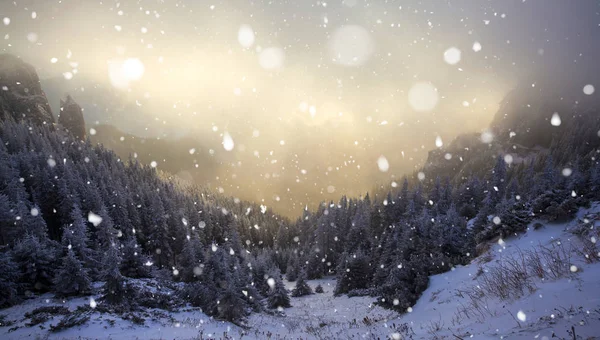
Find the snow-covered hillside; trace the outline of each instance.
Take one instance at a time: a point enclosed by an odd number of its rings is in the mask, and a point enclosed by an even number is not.
[[[483,254],[468,265],[431,277],[429,286],[415,306],[403,315],[375,306],[369,297],[334,297],[335,278],[309,281],[313,291],[319,283],[324,289],[324,293],[291,299],[292,307],[284,310],[285,315],[251,314],[247,328],[212,319],[194,307],[170,312],[158,309],[149,309],[143,313],[126,313],[122,315],[100,312],[102,308],[89,309],[93,297],[59,300],[48,294],[29,300],[22,304],[1,311],[0,339],[45,338],[71,339],[76,338],[147,339],[204,339],[208,338],[293,339],[393,338],[400,339],[553,339],[592,339],[600,334],[600,265],[586,260],[580,251],[582,244],[579,238],[573,234],[585,219],[589,219],[588,228],[600,226],[600,203],[594,203],[590,209],[581,209],[574,220],[558,224],[539,224],[534,220],[526,233],[496,242]],[[80,325],[56,332],[50,330],[61,320],[70,316],[86,321]],[[32,310],[45,306],[63,306],[69,309],[56,309],[52,312],[31,314]],[[159,289],[155,280],[138,281],[138,283]],[[515,273],[504,273],[497,268],[511,268]],[[164,295],[169,293],[169,288],[161,288]],[[544,272],[536,272],[534,268],[541,268]],[[290,290],[294,283],[287,283]],[[518,273],[522,269],[528,273]]]

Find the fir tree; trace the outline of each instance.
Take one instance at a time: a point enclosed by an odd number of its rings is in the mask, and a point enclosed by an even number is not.
[[[125,295],[125,281],[120,271],[120,264],[121,260],[119,255],[119,251],[116,244],[111,244],[106,252],[102,262],[101,273],[101,279],[105,282],[103,290],[104,290],[104,296],[107,302],[111,304],[118,304],[124,301]]]
[[[68,247],[66,255],[62,258],[62,262],[54,278],[54,290],[57,296],[62,297],[80,295],[89,292],[91,284],[87,269],[85,269],[80,260],[76,256],[72,249]]]
[[[18,281],[21,276],[18,265],[13,260],[10,253],[2,249],[0,252],[0,273],[3,273],[0,276],[0,308],[11,306],[19,301],[18,295],[19,287]]]
[[[36,236],[30,234],[26,234],[23,240],[18,243],[14,249],[14,258],[22,273],[22,282],[26,284],[28,288],[40,291],[46,291],[51,287],[52,281],[52,274],[54,267],[55,251],[50,245],[48,241],[42,241]]]
[[[290,300],[287,289],[286,289],[284,284],[278,271],[276,271],[275,274],[270,278],[274,280],[274,286],[270,288],[267,299],[267,304],[269,308],[287,308],[291,307]]]

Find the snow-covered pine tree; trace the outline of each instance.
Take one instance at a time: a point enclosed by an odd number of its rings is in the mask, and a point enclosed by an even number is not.
[[[198,278],[200,273],[198,269],[203,260],[203,255],[202,246],[198,237],[194,233],[184,240],[184,244],[182,252],[179,257],[179,267],[180,279],[185,282],[190,282]]]
[[[122,249],[121,273],[126,277],[133,278],[146,278],[151,276],[151,274],[148,265],[148,257],[143,254],[143,250],[137,243],[134,237],[132,237],[124,243]]]
[[[0,249],[0,272],[3,275],[0,275],[0,308],[11,306],[19,301],[18,293],[19,289],[18,279],[22,276],[17,265],[13,260],[11,254],[5,249]]]
[[[290,300],[287,290],[281,278],[281,274],[276,270],[271,277],[274,281],[274,286],[270,288],[267,298],[267,304],[269,308],[287,308],[291,307]]]
[[[54,290],[57,296],[62,297],[81,295],[89,292],[91,284],[87,269],[83,266],[81,261],[76,256],[71,247],[68,247],[66,254],[62,259],[60,267],[56,273],[53,281],[54,285]]]
[[[14,249],[13,256],[16,263],[19,267],[22,274],[21,282],[25,284],[28,289],[32,289],[38,291],[46,291],[52,286],[52,274],[54,270],[54,266],[56,257],[55,250],[48,240],[40,240],[37,236],[27,233],[23,239],[17,243]]]
[[[109,245],[102,262],[100,277],[105,283],[103,288],[105,300],[111,304],[118,304],[124,301],[125,295],[125,280],[120,271],[120,266],[121,260],[118,245],[113,243],[114,244]]]

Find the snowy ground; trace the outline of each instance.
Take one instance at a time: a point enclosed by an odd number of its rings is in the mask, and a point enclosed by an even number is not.
[[[578,269],[572,275],[556,280],[536,280],[534,291],[512,300],[483,297],[474,303],[465,292],[472,291],[479,282],[475,279],[481,272],[498,265],[499,261],[536,247],[559,243],[577,246],[579,241],[568,230],[574,226],[573,222],[558,224],[547,224],[541,228],[494,244],[487,255],[482,256],[466,266],[456,268],[452,271],[431,277],[430,286],[410,312],[401,316],[396,313],[373,305],[370,297],[333,297],[334,278],[309,281],[313,289],[321,283],[326,293],[291,299],[292,308],[285,309],[285,316],[254,314],[249,317],[250,329],[246,330],[232,324],[213,320],[198,310],[190,308],[171,313],[159,310],[147,310],[144,325],[137,325],[132,322],[110,314],[93,313],[86,324],[55,333],[49,331],[50,325],[54,325],[64,316],[57,316],[30,328],[24,325],[32,320],[23,317],[26,313],[42,305],[65,305],[72,311],[78,306],[91,304],[89,298],[80,298],[61,301],[45,295],[11,308],[0,311],[0,315],[6,315],[0,326],[0,339],[42,338],[63,339],[206,339],[210,338],[257,339],[382,339],[389,338],[436,339],[552,339],[553,335],[559,339],[574,339],[570,332],[574,329],[578,339],[600,339],[600,263],[586,264],[581,256],[573,255],[571,261]],[[580,210],[578,219],[590,213],[600,213],[600,207],[597,203],[590,209]],[[9,326],[5,326],[6,321],[16,321]],[[293,288],[293,283],[288,283],[288,288]]]

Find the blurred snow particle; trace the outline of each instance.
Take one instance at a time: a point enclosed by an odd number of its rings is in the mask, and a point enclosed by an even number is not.
[[[179,271],[178,270],[174,268],[172,274],[173,272],[173,276],[178,276],[179,275]]]
[[[34,207],[35,208],[32,208],[30,212],[32,216],[37,216],[39,215],[39,211],[38,209]]]
[[[327,192],[330,193],[330,194],[335,192],[335,187],[333,185],[329,185],[327,188]]]
[[[196,152],[196,149],[195,148],[191,148],[190,150],[189,148],[189,154],[192,155]]]
[[[498,225],[502,222],[501,221],[500,217],[496,216],[493,219],[493,223],[497,225]]]
[[[439,136],[437,136],[435,142],[436,147],[440,148],[441,147],[443,146],[443,142],[441,137]]]
[[[157,166],[157,162],[155,161],[151,161],[150,165],[152,168],[156,168]]]
[[[38,18],[37,17],[37,14],[34,10],[31,14],[31,18],[34,19]]]
[[[268,278],[267,283],[271,289],[274,289],[275,287],[275,280],[272,278]]]
[[[97,227],[102,221],[102,217],[90,211],[88,214],[88,221],[94,225],[94,227]]]
[[[254,43],[255,39],[255,35],[253,29],[248,25],[243,25],[239,28],[238,35],[238,41],[242,47],[247,48],[251,47]]]
[[[401,334],[397,332],[396,332],[391,335],[391,339],[396,340],[401,340],[402,338]]]
[[[211,247],[211,250],[214,252],[216,252],[218,248],[216,244],[213,243]]]
[[[97,307],[97,305],[96,301],[92,298],[90,298],[89,303],[90,307],[93,309]]]
[[[487,130],[481,134],[480,138],[482,142],[488,144],[492,142],[494,138],[494,136],[491,131]]]
[[[66,80],[71,80],[73,77],[73,73],[71,72],[65,72],[64,71],[63,76]]]
[[[507,154],[504,156],[504,160],[506,164],[511,164],[513,161],[513,156],[511,154]]]
[[[561,125],[561,119],[558,113],[556,111],[552,116],[552,117],[550,122],[552,126],[556,126],[556,127]]]
[[[595,91],[594,85],[588,84],[584,86],[583,90],[584,94],[588,95],[592,95]]]
[[[33,43],[37,42],[38,38],[38,35],[36,33],[32,32],[31,32],[27,34],[27,40],[32,43]]]
[[[206,227],[206,223],[204,221],[200,221],[198,224],[198,226],[200,229],[204,229]]]
[[[519,310],[517,314],[517,317],[520,321],[525,322],[526,320],[526,315],[523,311]]]
[[[454,65],[461,61],[461,52],[458,48],[454,47],[451,47],[445,51],[443,57],[444,57],[444,61],[450,65]]]
[[[3,20],[4,25],[7,26],[10,24],[11,20],[10,18],[6,17],[4,17]]]
[[[389,163],[387,159],[382,155],[378,158],[377,163],[378,167],[381,172],[387,172],[389,169]]]
[[[476,43],[475,41],[472,48],[474,52],[478,52],[481,51],[482,47],[482,45],[480,43],[476,41]]]
[[[425,178],[426,177],[424,173],[423,172],[419,172],[417,175],[417,178],[421,181],[423,181]]]
[[[261,213],[264,214],[265,214],[267,210],[267,206],[264,205],[260,205]]]
[[[54,57],[50,59],[50,61],[53,65],[54,64],[58,62],[58,59],[55,57]]]
[[[412,307],[408,307],[407,310],[408,313],[412,313],[413,310]]]
[[[56,167],[56,161],[54,159],[50,158],[47,161],[48,167],[49,165],[52,169],[55,165]]]
[[[562,171],[562,175],[566,177],[569,177],[572,173],[572,169],[568,168],[564,168]]]
[[[226,151],[232,151],[235,145],[233,140],[231,136],[228,132],[224,132],[223,136],[223,140],[222,142],[223,146]]]
[[[333,33],[329,42],[329,49],[331,57],[334,61],[334,62],[344,66],[355,67],[364,64],[371,56],[373,54],[374,46],[372,39],[368,31],[363,27],[356,25],[346,25],[340,27]]]
[[[272,70],[282,68],[284,63],[285,55],[283,50],[279,48],[274,47],[270,47],[265,49],[260,52],[259,57],[259,63],[261,67],[268,70]]]
[[[89,131],[90,135],[96,135],[97,131],[93,128],[90,128]]]
[[[430,111],[437,105],[438,99],[438,92],[436,88],[430,83],[426,82],[421,82],[416,84],[411,87],[408,93],[408,98],[410,106],[416,111]]]
[[[573,272],[573,273],[578,271],[578,267],[574,265],[571,265],[570,267],[570,271]]]

